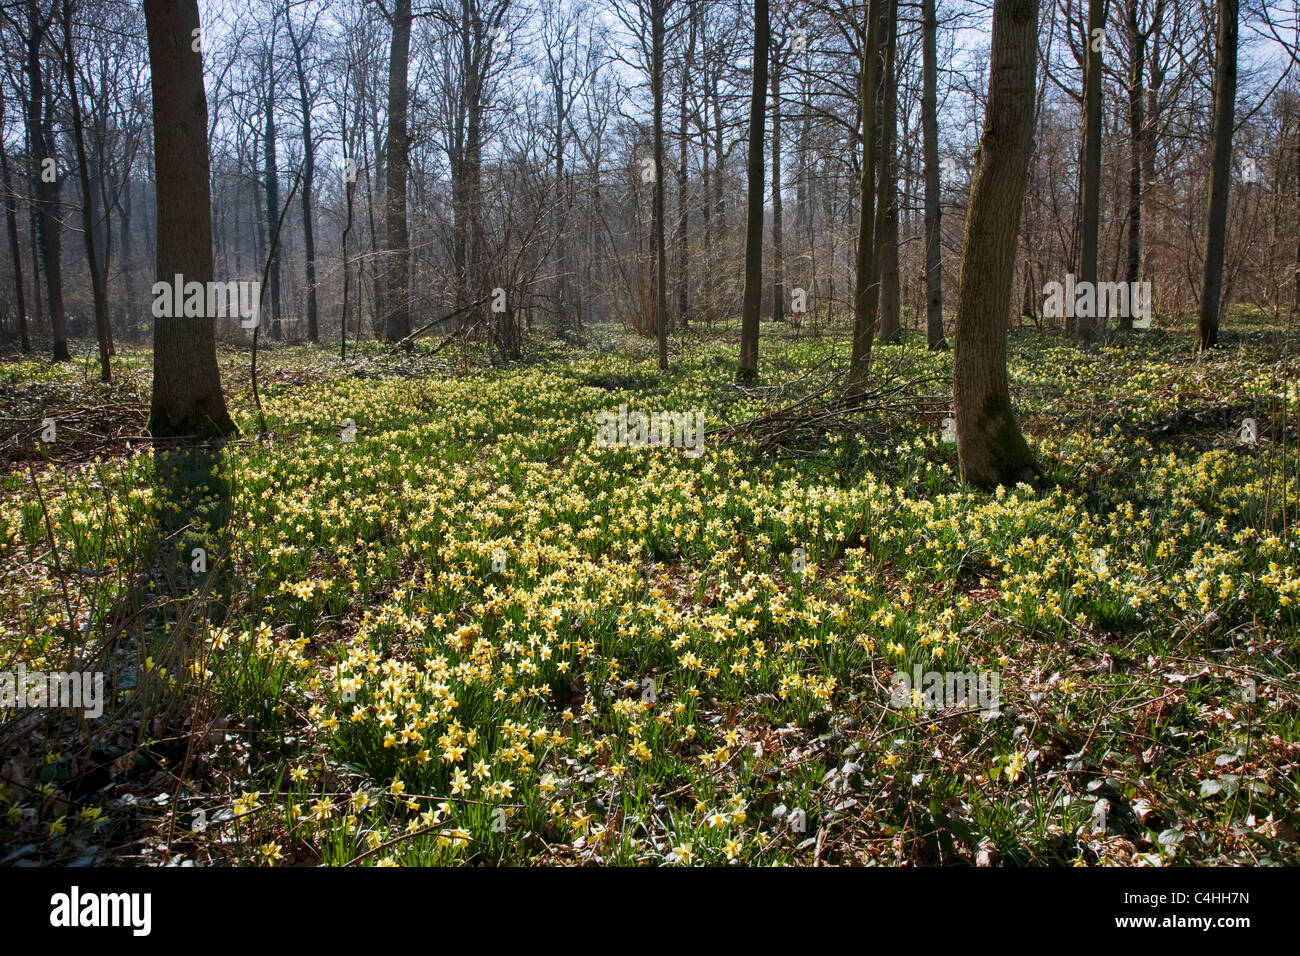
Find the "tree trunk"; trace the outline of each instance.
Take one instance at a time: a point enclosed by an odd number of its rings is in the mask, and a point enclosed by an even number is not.
[[[1141,272],[1143,189],[1143,152],[1145,141],[1145,58],[1147,35],[1141,30],[1138,17],[1140,0],[1129,0],[1126,15],[1126,27],[1131,58],[1128,85],[1129,140],[1128,225],[1126,256],[1126,283],[1138,283]],[[1128,317],[1128,328],[1132,328],[1133,316]]]
[[[772,122],[772,163],[773,183],[772,188],[773,210],[773,303],[772,320],[778,322],[784,321],[785,280],[784,273],[783,216],[781,150],[782,110],[781,97],[781,74],[784,66],[786,46],[778,43],[773,50],[771,61]]]
[[[305,41],[301,42],[291,33],[300,103],[304,154],[301,198],[302,208],[306,283],[308,339],[315,344],[319,339],[314,236],[312,209],[314,190],[315,153],[311,119],[311,103],[308,95],[306,75],[302,55],[302,46]]]
[[[27,68],[30,98],[27,107],[27,132],[32,155],[34,179],[39,213],[37,219],[38,237],[46,283],[53,343],[52,356],[54,362],[69,361],[71,356],[68,347],[62,282],[59,222],[55,212],[61,178],[58,174],[52,133],[48,128],[42,113],[46,98],[42,70],[42,43],[53,13],[42,21],[37,0],[28,0],[28,30],[26,38]]]
[[[688,197],[689,183],[688,94],[690,79],[693,72],[696,40],[696,17],[693,9],[689,16],[689,36],[682,64],[677,182],[678,196],[678,277],[678,307],[679,327],[684,330],[689,328],[689,211]]]
[[[1198,321],[1199,346],[1204,350],[1216,345],[1219,326],[1225,251],[1227,207],[1231,173],[1231,156],[1237,75],[1238,0],[1217,0],[1218,18],[1212,128],[1212,154],[1205,228],[1206,240],[1202,290]]]
[[[895,59],[897,36],[897,1],[893,0],[887,13],[889,20],[887,28],[883,88],[879,173],[877,185],[877,209],[878,221],[877,236],[880,276],[879,337],[882,342],[895,342],[900,335],[900,303],[898,194],[895,161],[898,79]]]
[[[385,339],[392,344],[402,340],[410,333],[409,240],[407,217],[407,181],[409,162],[409,141],[407,133],[409,47],[412,19],[411,0],[394,0],[389,69],[388,102],[388,126],[385,150],[387,170],[385,205],[387,267],[385,271]]]
[[[213,275],[207,109],[204,90],[202,56],[191,43],[199,27],[197,0],[143,0],[149,47],[155,145],[157,221],[157,277],[169,286],[179,274],[184,281],[211,282]],[[206,315],[202,317],[157,317],[154,324],[153,388],[149,429],[155,439],[177,436],[204,438],[231,436],[236,430],[226,407],[216,360],[214,318]]]
[[[942,272],[940,182],[937,112],[937,18],[934,0],[923,0],[922,16],[923,38],[923,88],[921,105],[924,160],[924,207],[927,347],[932,350],[947,348],[944,338],[942,310]]]
[[[0,136],[0,170],[5,197],[5,215],[14,273],[15,295],[20,346],[23,353],[32,352],[26,311],[21,248],[16,216],[16,205],[6,148]],[[4,126],[5,120],[4,112],[5,106],[3,92],[0,89],[0,126]]]
[[[879,32],[890,0],[871,0],[868,8],[866,38],[862,48],[859,96],[862,137],[862,155],[859,200],[860,209],[857,250],[855,261],[854,317],[850,363],[845,390],[846,398],[854,400],[864,392],[877,320],[879,287],[877,282],[875,250],[875,205],[876,145]]]
[[[748,180],[744,286],[742,304],[741,351],[736,381],[743,384],[755,382],[758,374],[758,348],[762,282],[762,249],[764,218],[764,137],[768,55],[770,41],[769,0],[755,0],[755,34],[752,67],[753,72],[749,124],[747,175]]]
[[[87,265],[90,277],[101,366],[101,382],[110,382],[112,378],[110,355],[110,337],[109,316],[104,277],[96,249],[94,198],[85,145],[83,116],[76,85],[76,72],[72,34],[71,0],[62,0],[62,23],[64,31],[64,65],[73,122],[73,136],[82,195],[81,207],[84,238],[87,256]]]
[[[1038,29],[1038,0],[994,0],[990,80],[985,127],[977,156],[957,292],[954,388],[960,469],[964,480],[977,488],[1010,485],[1033,478],[1038,469],[1012,411],[1006,365],[1007,324],[1015,269],[1017,243],[1033,132]]]
[[[268,277],[270,288],[271,317],[270,334],[273,339],[279,341],[283,338],[280,261],[280,245],[274,242],[274,235],[279,217],[279,189],[277,164],[274,79],[272,58],[268,53],[267,62],[267,77],[268,87],[265,99],[266,118],[264,132],[264,154],[265,238],[270,258]]]
[[[38,241],[40,212],[34,205],[30,212],[29,227],[29,235],[31,247],[32,279],[34,326],[38,331],[44,327],[43,302],[41,288],[41,256]]]
[[[1101,143],[1102,121],[1101,78],[1107,1],[1103,0],[1089,0],[1088,31],[1086,42],[1084,92],[1084,167],[1083,171],[1080,281],[1095,285],[1098,270],[1099,206],[1101,179]],[[1077,327],[1080,335],[1087,341],[1095,340],[1105,329],[1105,317],[1101,315],[1101,300],[1094,295],[1095,313],[1093,317],[1079,316]]]
[[[654,167],[655,172],[652,228],[656,268],[655,319],[659,369],[668,370],[667,345],[667,325],[668,321],[667,300],[665,219],[665,186],[666,182],[663,119],[664,93],[664,21],[666,0],[651,0],[652,18],[652,72]]]

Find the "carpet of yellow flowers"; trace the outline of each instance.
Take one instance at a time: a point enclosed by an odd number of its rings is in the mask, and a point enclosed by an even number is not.
[[[1300,862],[1300,599],[1297,363],[1268,329],[1247,327],[1207,359],[1195,356],[1190,336],[1154,331],[1088,350],[1026,330],[1012,334],[1011,374],[1017,407],[1045,473],[1042,484],[976,494],[960,486],[938,408],[907,415],[898,401],[861,437],[839,435],[785,457],[757,456],[751,440],[710,435],[698,459],[671,448],[600,447],[594,421],[602,410],[703,410],[711,431],[797,398],[795,383],[845,364],[847,344],[763,326],[764,389],[733,388],[735,329],[698,332],[675,345],[671,373],[658,373],[646,341],[593,338],[586,348],[543,346],[529,363],[506,369],[423,347],[400,359],[376,345],[344,364],[316,349],[284,348],[259,357],[268,434],[258,437],[245,352],[222,352],[222,372],[243,437],[212,453],[158,455],[140,437],[147,408],[148,352],[122,354],[120,382],[106,390],[78,368],[14,361],[0,367],[7,444],[0,512],[0,666],[105,672],[105,716],[11,710],[0,714],[0,864],[95,863],[314,865],[1134,864]],[[891,699],[895,671],[997,672],[999,712]],[[880,347],[881,368],[906,367],[945,394],[952,357],[911,344]],[[53,443],[36,437],[46,417],[61,427]],[[1256,421],[1257,441],[1241,441],[1243,418]]]

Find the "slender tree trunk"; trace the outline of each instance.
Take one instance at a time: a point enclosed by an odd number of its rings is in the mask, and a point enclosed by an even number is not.
[[[265,239],[270,256],[270,266],[268,276],[270,287],[271,318],[270,333],[274,340],[279,341],[283,339],[280,258],[280,246],[272,240],[280,214],[275,113],[275,101],[273,67],[272,59],[269,54],[267,60],[268,84],[265,100],[266,116],[264,134]]]
[[[1139,14],[1140,0],[1128,0],[1126,23],[1131,60],[1128,82],[1129,145],[1128,222],[1126,257],[1126,282],[1130,284],[1140,281],[1142,257],[1143,159],[1145,116],[1145,58],[1147,35],[1140,29]],[[1127,321],[1131,330],[1133,318],[1131,313]]]
[[[898,77],[895,59],[897,38],[897,0],[889,4],[884,67],[879,172],[877,186],[877,254],[880,273],[879,337],[882,342],[895,342],[900,335],[900,290],[898,237],[898,194],[895,162],[896,142]]]
[[[27,66],[30,99],[27,105],[27,131],[32,154],[34,178],[39,214],[37,219],[38,237],[46,283],[53,343],[52,356],[54,362],[69,361],[71,357],[68,346],[62,285],[60,227],[56,212],[60,182],[55,155],[53,137],[44,120],[43,112],[46,96],[42,71],[42,44],[52,16],[42,19],[37,0],[28,0],[28,30],[26,40]]]
[[[157,276],[168,288],[177,276],[205,284],[213,279],[207,109],[204,90],[202,56],[191,43],[199,27],[197,0],[144,0],[150,59],[157,190]],[[216,360],[214,318],[206,315],[199,317],[156,317],[154,326],[153,389],[149,427],[154,439],[181,436],[201,438],[226,437],[237,431],[226,407]]]
[[[1096,283],[1098,269],[1099,220],[1101,176],[1101,144],[1102,122],[1101,79],[1107,0],[1089,0],[1088,31],[1086,42],[1084,105],[1084,158],[1082,204],[1080,282]],[[1077,329],[1084,340],[1095,340],[1105,329],[1105,318],[1101,313],[1100,300],[1094,296],[1096,307],[1094,317],[1078,317]]]
[[[744,285],[742,305],[741,350],[736,380],[742,384],[755,382],[758,375],[758,354],[762,280],[762,248],[764,217],[764,149],[765,99],[768,84],[767,71],[770,36],[769,0],[755,0],[755,34],[752,67],[753,72],[749,124],[747,175],[748,179]]]
[[[471,24],[472,33],[470,66],[466,83],[466,134],[464,160],[465,194],[468,236],[467,263],[468,301],[472,302],[482,297],[489,288],[486,279],[486,254],[482,204],[482,136],[483,58],[491,53],[486,28],[476,15]],[[514,357],[510,353],[512,310],[509,302],[507,311],[494,321],[494,335],[499,348],[506,357]]]
[[[891,0],[871,0],[868,8],[866,38],[863,44],[859,91],[862,137],[861,175],[859,185],[859,218],[858,243],[855,260],[854,317],[850,363],[845,389],[846,399],[857,399],[864,392],[877,320],[879,295],[875,254],[875,197],[878,70],[881,26]]]
[[[15,295],[20,346],[23,353],[31,353],[31,347],[26,310],[21,248],[17,223],[15,195],[11,177],[6,148],[0,136],[0,171],[5,197],[5,215],[14,273]],[[5,124],[5,102],[2,89],[0,92],[0,128]]]
[[[43,299],[41,289],[41,256],[38,242],[40,211],[33,207],[30,214],[29,223],[29,235],[31,247],[32,281],[34,324],[35,328],[39,330],[44,327]]]
[[[937,18],[934,0],[923,0],[922,15],[923,39],[923,89],[921,106],[924,161],[924,208],[927,345],[932,351],[946,348],[943,329],[942,303],[941,192],[938,146],[937,102]]]
[[[136,339],[138,317],[136,312],[138,301],[135,276],[136,272],[132,258],[131,236],[132,206],[132,183],[131,170],[129,167],[123,171],[123,182],[121,194],[121,213],[118,226],[120,251],[119,255],[122,271],[122,290],[118,297],[120,304],[120,324],[128,341]]]
[[[356,185],[355,157],[348,154],[349,136],[346,101],[341,108],[342,123],[341,138],[343,149],[343,163],[350,174],[345,174],[344,183],[346,210],[346,221],[341,236],[341,263],[343,275],[342,299],[340,315],[340,360],[346,362],[351,268],[348,253],[348,245],[354,222],[354,201]],[[360,332],[358,325],[358,340]]]
[[[413,14],[410,0],[394,0],[389,68],[387,141],[385,150],[387,169],[385,204],[387,267],[385,271],[385,337],[388,342],[400,342],[410,333],[409,240],[407,217],[407,180],[409,164],[409,145],[407,118],[409,96],[408,79],[410,37]]]
[[[1293,298],[1292,311],[1294,316],[1300,316],[1300,227],[1297,232],[1295,259],[1293,274]],[[1296,195],[1296,208],[1300,208],[1300,121],[1297,126],[1295,149]]]
[[[90,275],[101,368],[101,381],[110,382],[112,378],[110,355],[110,332],[108,306],[103,274],[96,249],[94,198],[85,145],[83,116],[77,89],[72,30],[71,0],[62,0],[62,23],[64,31],[64,65],[73,122],[73,139],[77,158],[82,197],[81,207],[84,239],[86,247],[88,271]]]
[[[314,194],[315,155],[311,116],[312,105],[308,94],[306,74],[302,54],[302,43],[292,38],[302,120],[304,159],[301,194],[306,283],[308,339],[314,343],[319,342],[314,235],[312,210]]]
[[[988,109],[973,181],[957,295],[954,385],[960,470],[965,481],[979,488],[1013,484],[1033,478],[1038,469],[1011,407],[1006,361],[1007,325],[1015,271],[1016,253],[1033,131],[1038,30],[1038,0],[994,0]]]
[[[665,188],[666,182],[663,119],[664,97],[664,24],[666,0],[652,0],[652,60],[653,130],[655,176],[653,204],[653,240],[656,265],[654,319],[657,341],[659,369],[668,370],[667,329],[668,325],[665,222]]]
[[[696,15],[692,10],[689,16],[688,40],[682,66],[680,108],[678,169],[677,174],[678,206],[677,226],[678,238],[678,307],[679,327],[684,330],[689,328],[689,194],[689,181],[688,94],[690,79],[694,69],[694,59],[696,39]]]
[[[782,181],[782,120],[781,81],[787,47],[782,43],[774,46],[771,59],[772,129],[772,190],[773,212],[773,321],[782,322],[785,318],[785,294]]]
[[[556,191],[563,198],[556,215],[556,278],[555,299],[558,322],[562,328],[567,324],[569,256],[567,238],[570,211],[569,192],[566,187],[565,154],[566,138],[564,134],[567,112],[564,94],[563,72],[565,59],[561,58],[556,68],[560,72],[554,79],[553,88],[555,119]]]
[[[1205,225],[1206,249],[1198,324],[1199,347],[1206,349],[1216,346],[1219,327],[1226,239],[1226,222],[1231,173],[1231,157],[1237,75],[1238,0],[1217,0],[1218,17],[1212,129],[1212,157]]]

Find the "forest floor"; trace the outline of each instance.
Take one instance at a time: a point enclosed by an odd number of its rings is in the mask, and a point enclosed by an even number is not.
[[[258,361],[267,435],[259,437],[245,350],[223,349],[219,359],[242,438],[206,454],[155,456],[147,442],[148,351],[123,351],[116,385],[100,386],[90,368],[13,360],[0,365],[0,669],[104,672],[104,715],[0,707],[0,863],[297,864],[1292,864],[1300,862],[1300,397],[1296,335],[1286,341],[1245,315],[1227,322],[1226,346],[1198,359],[1189,333],[1141,331],[1089,349],[1027,329],[1012,333],[1010,369],[1015,404],[1044,472],[1041,484],[976,494],[961,487],[942,423],[949,416],[951,353],[929,353],[915,340],[877,347],[878,402],[829,436],[772,412],[805,398],[847,364],[847,337],[797,337],[785,326],[763,325],[759,387],[734,388],[735,327],[675,336],[670,373],[656,370],[652,342],[588,331],[583,347],[540,344],[530,362],[502,369],[454,349],[400,356],[371,343],[347,361],[308,347],[263,350]],[[602,447],[596,417],[623,406],[642,411],[704,412],[704,449]],[[747,430],[715,431],[769,413]]]

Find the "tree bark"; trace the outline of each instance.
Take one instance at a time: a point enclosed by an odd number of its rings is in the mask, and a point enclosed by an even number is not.
[[[764,150],[765,103],[768,82],[767,71],[770,40],[769,0],[754,0],[755,32],[752,66],[753,70],[749,122],[747,175],[747,207],[744,284],[742,303],[741,350],[736,380],[742,384],[755,382],[758,375],[759,330],[762,288],[762,249],[764,218]]]
[[[937,113],[937,18],[934,0],[922,0],[923,57],[922,127],[924,159],[924,207],[927,347],[932,350],[947,348],[943,333],[940,180]]]
[[[61,180],[55,163],[54,141],[43,114],[46,96],[42,71],[42,43],[54,13],[42,20],[37,0],[28,0],[28,29],[26,37],[27,68],[30,98],[27,104],[27,130],[32,159],[38,211],[37,234],[45,278],[53,342],[52,359],[56,362],[69,361],[71,357],[68,346],[62,284],[60,226],[55,210]]]
[[[683,59],[681,81],[678,166],[677,174],[678,206],[677,226],[678,236],[678,309],[679,327],[684,330],[689,328],[689,247],[689,158],[688,93],[691,76],[694,70],[694,61],[697,31],[697,18],[693,9],[688,15],[688,41]]]
[[[265,240],[270,251],[270,265],[268,274],[271,315],[270,336],[279,342],[283,338],[280,260],[280,244],[272,242],[279,216],[279,191],[276,141],[274,73],[273,55],[268,50],[267,59],[267,89],[265,99],[266,116],[264,130],[264,207]]]
[[[76,83],[76,72],[72,34],[72,13],[70,0],[62,0],[62,22],[64,33],[64,65],[73,122],[73,139],[77,158],[82,197],[81,205],[83,229],[92,294],[101,367],[101,382],[111,382],[110,339],[109,313],[103,271],[96,251],[94,197],[85,145],[84,124]]]
[[[294,56],[294,62],[299,95],[304,155],[301,198],[302,208],[307,307],[308,340],[314,343],[319,341],[314,235],[312,210],[314,194],[315,153],[311,114],[312,104],[308,95],[307,80],[303,59],[303,47],[310,38],[310,30],[307,38],[300,40],[294,33],[289,21],[289,34]],[[291,20],[286,12],[286,20]]]
[[[1016,251],[1033,132],[1038,18],[1037,0],[994,0],[990,80],[985,127],[977,155],[957,294],[954,387],[960,471],[966,483],[985,488],[1030,480],[1038,469],[1012,411],[1006,364],[1007,323],[1015,271]]]
[[[1101,139],[1102,121],[1101,78],[1107,1],[1103,0],[1089,0],[1088,29],[1085,48],[1084,110],[1084,165],[1083,169],[1080,282],[1096,283],[1098,269],[1099,221],[1101,175]],[[1078,317],[1077,328],[1082,338],[1089,341],[1096,339],[1105,329],[1105,317],[1101,315],[1100,301],[1094,297],[1097,314],[1092,317]]]
[[[786,53],[786,46],[782,43],[774,46],[771,61],[772,121],[772,164],[773,180],[772,189],[773,211],[773,321],[780,322],[785,318],[784,302],[785,296],[782,181],[782,145],[781,140],[782,128],[781,79]]]
[[[652,228],[656,268],[655,285],[654,322],[657,340],[658,364],[661,370],[668,370],[667,329],[668,324],[665,222],[665,188],[666,182],[663,120],[664,98],[664,24],[666,0],[651,0],[652,20],[652,58],[651,73],[653,104],[654,191]]]
[[[1141,269],[1143,194],[1143,152],[1145,144],[1145,57],[1148,34],[1141,30],[1139,20],[1140,0],[1127,0],[1126,25],[1130,55],[1128,87],[1129,149],[1128,189],[1128,227],[1126,253],[1126,282],[1130,284],[1139,281]],[[1128,328],[1132,328],[1133,316],[1128,316]]]
[[[895,163],[898,77],[895,59],[897,38],[897,4],[894,0],[887,11],[886,42],[883,85],[879,172],[877,184],[877,236],[880,283],[879,302],[879,337],[882,342],[895,342],[900,335],[900,303],[898,194]]]
[[[16,215],[16,203],[6,148],[0,136],[0,170],[5,197],[5,214],[14,272],[15,296],[20,344],[23,353],[31,353],[31,345],[26,310],[21,248]],[[0,127],[5,124],[5,103],[2,89],[0,91]]]
[[[879,33],[889,0],[871,0],[868,10],[866,37],[862,48],[859,96],[862,137],[862,157],[859,187],[859,218],[858,243],[855,260],[854,317],[850,365],[845,388],[845,397],[854,401],[864,392],[877,320],[879,295],[875,249],[875,202],[878,63]]]
[[[213,275],[207,109],[204,89],[202,57],[192,41],[200,27],[197,0],[143,0],[149,46],[155,144],[157,221],[157,277],[170,285],[178,274],[186,281],[211,282]],[[154,324],[153,385],[149,429],[155,439],[188,435],[200,439],[229,436],[237,431],[227,411],[216,360],[214,317],[157,317]]]
[[[410,333],[409,240],[407,217],[407,179],[409,167],[409,141],[407,127],[409,94],[408,79],[410,36],[413,16],[410,0],[395,0],[392,19],[388,93],[388,125],[385,151],[387,171],[385,198],[386,251],[385,288],[385,339],[392,344],[401,341]]]
[[[1231,171],[1231,156],[1237,75],[1238,0],[1217,0],[1218,17],[1212,129],[1212,155],[1206,216],[1206,253],[1204,261],[1202,291],[1198,321],[1199,346],[1204,350],[1216,346],[1219,327],[1226,239],[1226,223]]]

